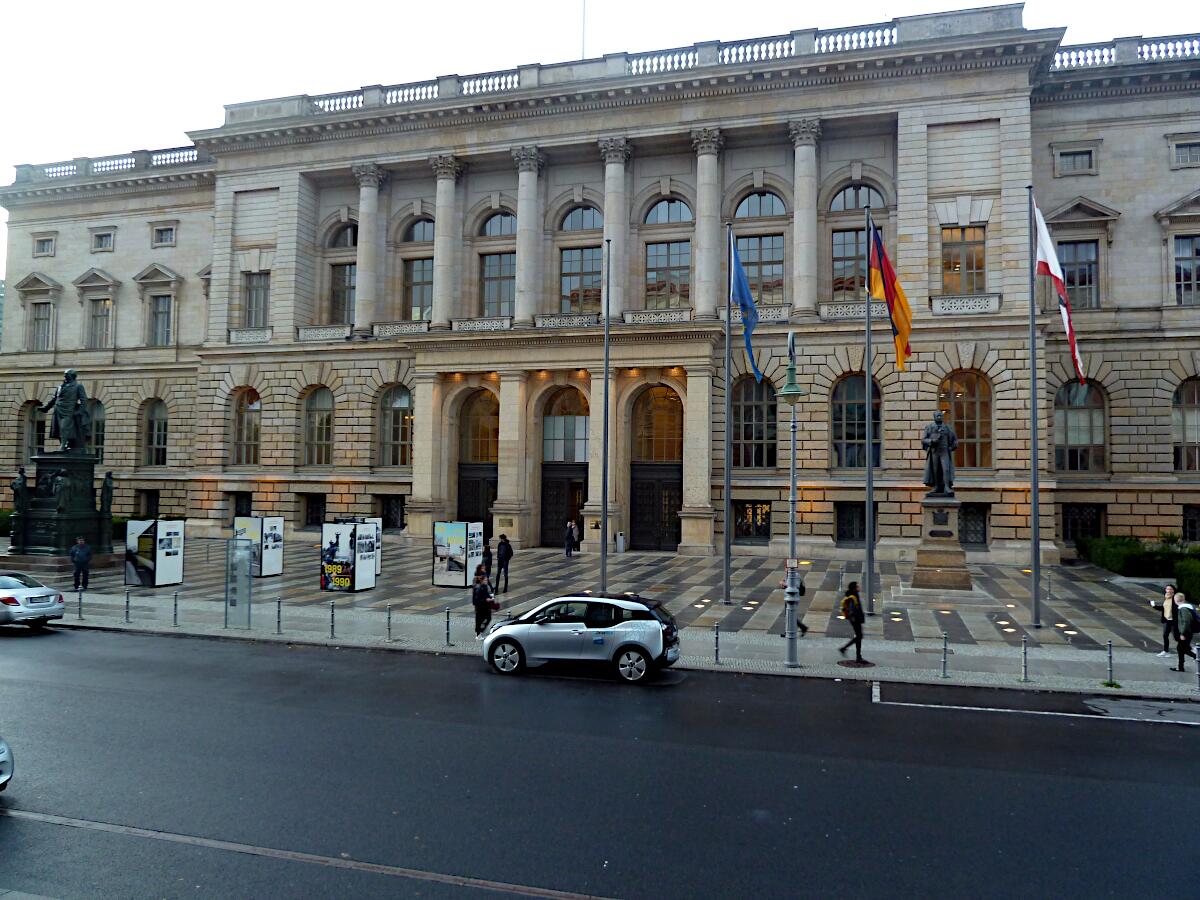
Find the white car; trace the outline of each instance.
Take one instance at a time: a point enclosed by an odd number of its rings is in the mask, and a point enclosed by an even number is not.
[[[483,657],[500,674],[517,674],[527,666],[536,666],[551,660],[579,660],[611,665],[622,680],[641,683],[654,670],[672,665],[679,657],[679,635],[674,619],[658,601],[631,594],[611,595],[579,594],[559,597],[539,604],[523,614],[500,621],[492,626],[483,642]]]
[[[14,760],[12,752],[10,748],[4,740],[0,737],[0,792],[3,792],[8,786],[12,778],[14,771]]]
[[[65,606],[63,595],[56,590],[45,585],[31,576],[16,571],[0,571],[0,624],[22,624],[35,629],[41,628],[53,619],[63,619]]]

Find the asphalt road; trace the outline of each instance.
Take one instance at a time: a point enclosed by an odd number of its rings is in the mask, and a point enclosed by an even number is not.
[[[1190,726],[873,704],[870,685],[682,672],[654,686],[630,687],[571,671],[502,679],[473,659],[62,631],[41,635],[0,627],[0,731],[14,747],[18,777],[0,800],[0,888],[56,897],[459,897],[548,896],[539,890],[617,897],[904,897],[1197,896],[1195,869],[1180,871],[1200,798],[1200,730]],[[987,705],[987,691],[952,695],[957,705]]]

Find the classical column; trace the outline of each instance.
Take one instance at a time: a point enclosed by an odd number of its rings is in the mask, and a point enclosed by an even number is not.
[[[542,220],[538,175],[545,159],[535,146],[513,148],[512,155],[519,172],[517,206],[516,276],[516,295],[514,325],[534,325],[534,315],[539,311],[539,282],[540,274],[539,255]]]
[[[801,316],[815,316],[817,312],[818,256],[817,217],[818,168],[816,147],[821,131],[819,118],[805,118],[789,123],[789,132],[794,148],[794,196],[792,313]]]
[[[692,139],[697,156],[697,204],[694,245],[695,275],[693,302],[696,319],[714,319],[717,315],[717,305],[722,293],[720,276],[722,244],[720,218],[721,185],[719,155],[724,140],[718,128],[706,127],[693,130]]]
[[[435,155],[429,160],[436,176],[436,187],[434,229],[434,270],[431,319],[430,328],[437,330],[449,329],[455,292],[454,239],[454,213],[456,184],[463,170],[461,162],[453,155]]]
[[[505,533],[516,547],[537,545],[528,500],[528,483],[532,466],[528,456],[528,431],[525,423],[528,392],[528,372],[521,370],[501,370],[500,375],[499,428],[497,477],[497,496],[493,506],[493,530],[494,534]]]
[[[366,339],[371,337],[378,298],[378,247],[379,243],[378,212],[378,193],[387,173],[377,165],[369,163],[352,167],[352,172],[359,185],[359,212],[356,272],[355,303],[353,313],[353,334],[356,339]]]
[[[412,495],[406,508],[407,532],[413,536],[432,537],[432,523],[443,516],[443,495],[442,486],[444,462],[441,451],[442,405],[441,377],[438,373],[420,372],[413,375],[413,440]]]
[[[610,319],[621,320],[626,303],[626,277],[628,266],[625,247],[628,230],[628,216],[626,186],[626,165],[633,147],[626,137],[612,137],[599,140],[600,152],[605,164],[604,193],[604,240],[610,241],[611,265],[608,305]],[[602,295],[601,312],[605,309],[604,299]]]
[[[711,498],[712,442],[712,418],[711,414],[713,366],[695,365],[687,368],[687,387],[684,414],[683,457],[683,505],[680,512],[681,524],[681,542],[678,552],[689,555],[711,555],[714,551],[714,511]]]
[[[584,508],[584,531],[582,548],[585,552],[600,551],[600,534],[599,527],[602,517],[603,475],[603,420],[604,396],[603,367],[599,365],[589,371],[588,487],[588,499]],[[616,486],[620,481],[616,467],[620,455],[617,451],[617,400],[618,386],[615,367],[610,370],[609,425],[609,551],[616,549],[611,536],[623,529],[617,497]]]

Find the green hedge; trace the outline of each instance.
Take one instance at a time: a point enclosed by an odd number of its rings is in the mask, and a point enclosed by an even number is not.
[[[7,537],[11,536],[11,522],[12,510],[8,509],[0,509],[0,537]],[[115,542],[118,539],[123,540],[126,534],[127,518],[123,517],[113,516],[113,538]]]
[[[1180,565],[1194,565],[1200,567],[1200,547],[1184,548],[1178,545],[1148,546],[1138,539],[1131,537],[1109,537],[1105,538],[1080,538],[1076,540],[1076,549],[1079,556],[1098,566],[1124,576],[1151,578],[1178,577]]]
[[[1174,576],[1177,589],[1186,594],[1194,603],[1196,598],[1200,598],[1200,560],[1192,559],[1183,559],[1176,564]]]

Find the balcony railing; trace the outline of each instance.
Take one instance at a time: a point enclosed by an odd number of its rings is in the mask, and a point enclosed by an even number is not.
[[[1153,63],[1200,57],[1200,34],[1193,34],[1147,38],[1139,37],[1120,38],[1108,43],[1061,47],[1055,55],[1052,71],[1087,69],[1120,64]]]
[[[79,158],[74,160],[34,165],[23,164],[16,166],[16,183],[46,181],[67,178],[110,175],[125,175],[135,172],[149,170],[161,170],[176,167],[191,166],[212,161],[207,154],[195,147],[182,147],[150,151],[142,150],[120,155],[95,158]]]

